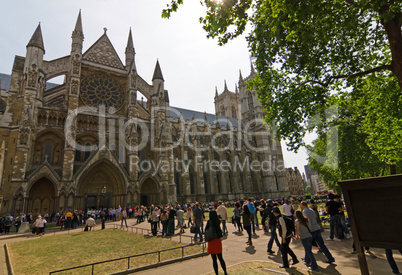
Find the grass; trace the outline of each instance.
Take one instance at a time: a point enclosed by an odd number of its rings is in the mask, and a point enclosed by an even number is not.
[[[57,270],[108,260],[176,247],[184,246],[185,244],[158,238],[147,237],[143,235],[117,230],[99,230],[88,232],[83,232],[41,237],[21,242],[13,243],[9,245],[10,256],[15,274],[45,274]],[[95,266],[95,274],[109,274],[114,272],[126,270],[128,265],[127,259],[108,263],[101,264]],[[130,268],[138,267],[158,262],[158,254],[148,255],[130,259]],[[161,253],[161,261],[177,258],[181,257],[181,249],[174,250]],[[183,249],[185,256],[202,252],[202,247],[197,245]],[[91,270],[91,266],[73,271],[58,273],[56,274],[88,274]]]

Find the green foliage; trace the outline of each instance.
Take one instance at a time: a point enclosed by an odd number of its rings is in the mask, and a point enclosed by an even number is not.
[[[266,121],[268,125],[274,124],[277,137],[287,139],[289,148],[297,152],[300,146],[304,146],[303,138],[307,132],[317,131],[319,138],[315,143],[313,153],[328,157],[318,163],[325,166],[322,171],[327,179],[334,180],[370,174],[381,174],[384,164],[394,165],[401,161],[402,124],[401,109],[402,67],[402,1],[386,0],[306,0],[302,1],[288,0],[224,0],[218,1],[204,0],[200,2],[207,8],[206,16],[200,19],[208,37],[216,37],[220,46],[244,32],[246,25],[250,24],[251,30],[247,37],[251,53],[256,59],[257,76],[247,84],[249,89],[256,90],[266,112]],[[330,133],[333,126],[339,127],[341,133],[340,140],[353,147],[342,146],[339,150],[331,144],[337,141],[336,136]],[[168,18],[183,1],[173,0],[163,12],[163,16]],[[342,115],[328,114],[330,107],[337,104],[342,108]],[[348,109],[352,106],[353,114],[348,114]],[[343,157],[338,168],[338,156]],[[364,159],[359,163],[357,156]]]
[[[331,189],[339,189],[337,182],[342,180],[390,175],[389,164],[394,164],[401,170],[402,155],[399,135],[401,135],[402,99],[399,87],[395,77],[386,74],[378,75],[354,80],[352,92],[341,93],[336,100],[338,107],[338,114],[335,120],[331,122],[330,127],[336,127],[338,135],[338,143],[335,150],[328,150],[328,132],[320,132],[318,139],[313,142],[313,146],[308,147],[310,156],[309,163],[312,169],[318,172]],[[335,153],[339,165],[336,169],[332,169],[324,162],[317,160],[316,155],[325,156],[329,159],[333,158]],[[385,151],[388,147],[389,151]]]

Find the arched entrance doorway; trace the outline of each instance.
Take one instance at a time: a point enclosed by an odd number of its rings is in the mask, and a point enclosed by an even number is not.
[[[32,213],[33,217],[39,213],[43,215],[47,213],[50,215],[51,213],[55,212],[56,205],[55,198],[55,189],[53,183],[47,178],[43,177],[34,183],[30,189],[27,201],[26,209],[26,213]]]
[[[160,198],[159,189],[157,184],[153,179],[149,178],[147,178],[142,184],[141,188],[140,197],[140,204],[143,205],[160,204]]]
[[[78,198],[78,204],[80,209],[93,209],[118,207],[118,205],[125,206],[125,194],[123,194],[123,183],[124,179],[117,170],[117,169],[107,162],[103,161],[93,166],[83,178],[79,186],[77,200]]]

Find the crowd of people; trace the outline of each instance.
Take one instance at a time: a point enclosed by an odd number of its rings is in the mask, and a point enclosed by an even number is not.
[[[201,242],[205,240],[208,244],[208,251],[212,259],[214,271],[218,274],[218,259],[226,275],[226,265],[222,255],[222,243],[221,238],[229,233],[227,223],[232,222],[238,232],[247,231],[247,245],[253,246],[253,236],[260,227],[264,233],[269,233],[270,237],[267,244],[267,254],[276,254],[273,248],[274,242],[281,253],[282,261],[281,268],[287,268],[300,262],[290,246],[292,240],[300,241],[304,249],[304,257],[299,258],[313,271],[320,269],[312,251],[314,245],[327,258],[326,263],[333,264],[335,260],[322,238],[323,222],[329,222],[330,231],[329,236],[325,241],[331,241],[335,239],[347,239],[351,238],[345,215],[345,206],[338,195],[330,194],[325,204],[318,207],[315,200],[292,199],[268,200],[250,198],[227,202],[222,201],[206,203],[195,202],[182,205],[176,202],[175,204],[109,208],[101,209],[73,210],[41,215],[34,221],[30,213],[26,215],[22,213],[14,219],[11,215],[0,217],[0,234],[7,234],[13,224],[16,228],[26,221],[32,224],[33,232],[39,235],[44,235],[47,222],[54,222],[62,229],[74,229],[80,226],[86,226],[86,231],[96,227],[96,220],[121,221],[121,227],[127,226],[127,219],[135,219],[135,225],[146,221],[150,223],[152,235],[157,237],[158,233],[163,237],[174,235],[176,230],[180,233],[184,233],[188,230],[193,233],[195,242]],[[392,250],[386,250],[386,256],[394,274],[400,274],[392,255]],[[229,220],[228,207],[233,208],[233,215]],[[209,214],[209,218],[204,229],[207,213]],[[352,254],[356,251],[354,244]],[[289,256],[292,261],[290,265]],[[365,248],[367,252],[370,248]]]

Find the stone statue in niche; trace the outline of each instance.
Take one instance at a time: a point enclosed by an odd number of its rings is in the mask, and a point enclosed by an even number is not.
[[[78,75],[80,71],[80,64],[79,57],[81,57],[77,54],[76,56],[75,54],[75,60],[73,60],[73,74]]]
[[[133,89],[137,89],[137,77],[134,73],[131,77],[131,86]]]
[[[136,92],[131,92],[131,105],[136,105]]]
[[[36,65],[34,64],[32,64],[32,69],[29,71],[28,76],[28,86],[31,87],[36,87],[37,77],[38,73],[36,71]]]
[[[71,93],[72,95],[76,95],[78,94],[78,90],[79,82],[78,80],[72,80],[71,83]]]
[[[58,165],[59,163],[59,151],[56,151],[54,158],[54,164]]]
[[[40,155],[40,151],[37,151],[35,155],[34,162],[36,164],[40,164],[40,159],[41,159]]]

